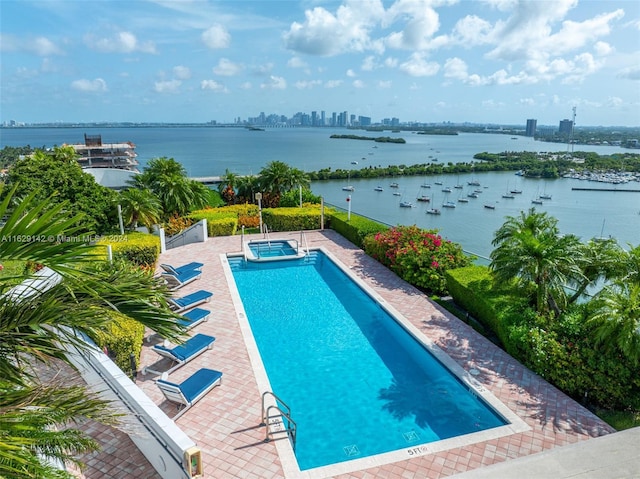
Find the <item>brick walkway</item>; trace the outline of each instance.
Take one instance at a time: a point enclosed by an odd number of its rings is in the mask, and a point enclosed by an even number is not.
[[[307,241],[311,247],[323,247],[339,259],[378,294],[464,369],[473,372],[474,378],[528,425],[525,431],[470,444],[460,443],[449,449],[427,453],[389,463],[363,467],[356,471],[329,475],[338,479],[357,478],[439,478],[614,432],[608,425],[520,364],[465,324],[433,303],[423,294],[402,280],[333,231],[306,232]],[[240,251],[240,237],[221,237],[169,251],[160,257],[162,262],[178,265],[193,261],[205,263],[202,278],[181,289],[179,296],[202,288],[214,292],[211,302],[205,306],[213,312],[209,321],[196,327],[192,333],[210,334],[217,338],[214,347],[172,374],[170,378],[178,382],[204,366],[224,372],[223,382],[176,422],[202,449],[206,478],[285,478],[284,462],[278,452],[283,443],[264,443],[264,428],[259,428],[261,396],[221,262],[219,254]],[[138,385],[170,416],[175,415],[175,405],[165,402],[151,375],[138,375]],[[85,475],[91,478],[104,477],[98,471],[106,469],[105,463],[112,462],[113,449],[108,449],[93,460]],[[140,462],[135,474],[119,474],[118,479],[157,477]],[[158,357],[145,346],[140,367],[158,362]],[[323,475],[299,472],[296,477],[317,479]],[[151,337],[146,346],[159,342],[161,338]],[[119,441],[116,433],[112,441]]]

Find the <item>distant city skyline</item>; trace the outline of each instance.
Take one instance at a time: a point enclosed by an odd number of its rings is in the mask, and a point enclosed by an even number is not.
[[[404,123],[461,123],[525,125],[527,119],[537,119],[537,125],[556,125],[577,107],[576,126],[640,126],[640,2],[621,0],[577,1],[455,0],[235,1],[201,1],[135,0],[128,2],[53,0],[17,1],[0,1],[0,123],[111,122],[234,123],[265,111],[265,115],[327,114],[348,112],[349,118],[370,118],[372,123],[395,118]]]

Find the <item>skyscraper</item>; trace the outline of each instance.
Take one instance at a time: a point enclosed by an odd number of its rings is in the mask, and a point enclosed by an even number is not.
[[[561,135],[565,135],[569,136],[572,134],[573,128],[573,121],[568,119],[564,119],[560,121],[559,126],[559,134]]]
[[[535,119],[527,119],[526,126],[526,131],[525,135],[528,137],[534,137],[536,132],[537,124],[537,120]]]

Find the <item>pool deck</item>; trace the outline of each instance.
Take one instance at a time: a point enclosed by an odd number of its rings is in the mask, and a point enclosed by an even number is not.
[[[596,416],[533,373],[461,321],[430,301],[427,297],[333,231],[305,232],[309,247],[323,247],[338,259],[457,363],[527,424],[526,431],[470,444],[459,443],[446,450],[394,457],[395,462],[385,464],[360,462],[361,468],[354,471],[323,476],[337,479],[358,478],[444,478],[463,473],[460,478],[507,477],[551,477],[547,475],[526,475],[537,470],[532,464],[554,464],[563,453],[575,459],[585,450],[584,461],[576,461],[576,469],[554,477],[633,477],[622,474],[613,475],[611,466],[596,475],[579,475],[590,459],[596,468],[605,465],[592,450],[602,441],[612,444],[618,436],[632,455],[631,444],[637,444],[639,433],[635,431],[607,436],[615,431]],[[289,478],[278,451],[282,446],[279,441],[264,443],[265,430],[260,426],[261,392],[252,365],[252,353],[246,345],[219,254],[240,251],[241,237],[211,237],[204,242],[173,249],[163,254],[160,262],[178,266],[193,261],[204,263],[202,278],[177,291],[174,295],[179,296],[201,289],[214,292],[211,302],[200,306],[212,311],[210,319],[194,328],[190,334],[202,333],[216,336],[214,347],[171,374],[170,378],[178,382],[203,366],[224,372],[221,386],[214,389],[176,421],[178,426],[197,443],[202,451],[205,477],[254,479]],[[159,477],[131,446],[115,432],[104,435],[105,452],[91,456],[85,475],[92,479],[116,477],[126,479]],[[176,412],[175,405],[166,402],[153,380],[156,376],[139,374],[137,383],[171,418]],[[152,336],[143,349],[140,368],[158,362],[159,357],[148,348],[162,339]],[[123,459],[114,454],[114,450],[125,448],[131,452],[126,469],[122,467]],[[640,470],[640,463],[623,461],[621,456],[618,462],[635,471]],[[576,443],[601,436],[607,437],[588,442],[591,449],[580,448]],[[277,238],[299,238],[299,233],[277,235]],[[303,473],[296,477],[318,479],[318,475]]]

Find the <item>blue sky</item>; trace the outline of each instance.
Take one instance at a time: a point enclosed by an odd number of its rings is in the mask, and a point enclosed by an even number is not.
[[[405,121],[523,124],[527,118],[537,118],[538,124],[557,125],[562,118],[571,118],[573,105],[577,107],[576,125],[640,126],[640,2],[633,0],[578,1],[456,0],[259,1],[119,0],[57,1],[1,0],[0,5],[0,121],[39,122],[131,121],[136,122],[230,122],[266,112],[292,116],[295,112],[334,111],[371,117],[374,122],[393,116]]]

